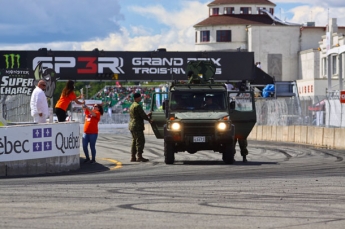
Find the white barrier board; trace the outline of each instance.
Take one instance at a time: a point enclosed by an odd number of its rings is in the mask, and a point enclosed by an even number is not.
[[[79,125],[79,122],[48,124],[37,124],[17,126],[0,127],[0,162],[23,160],[62,156],[79,155],[79,151],[81,144]]]

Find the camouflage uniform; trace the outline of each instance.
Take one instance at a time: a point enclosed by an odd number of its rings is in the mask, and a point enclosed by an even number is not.
[[[247,148],[248,144],[247,139],[243,139],[235,138],[234,146],[235,144],[236,146],[237,141],[238,141],[241,152],[241,156],[243,157],[248,155],[248,151]]]
[[[149,122],[149,118],[148,116],[144,111],[142,107],[139,103],[135,102],[133,102],[129,109],[130,118],[129,127],[130,132],[131,130],[132,138],[132,143],[131,150],[132,158],[135,158],[137,153],[138,154],[138,158],[142,158],[143,151],[145,143],[144,130],[145,129],[144,124],[144,120],[148,120]]]

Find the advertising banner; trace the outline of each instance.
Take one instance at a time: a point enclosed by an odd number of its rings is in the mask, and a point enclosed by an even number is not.
[[[251,80],[255,78],[254,53],[250,52],[191,52],[165,52],[160,51],[138,52],[114,51],[54,51],[45,49],[41,49],[37,51],[0,51],[0,69],[7,69],[26,68],[32,70],[39,69],[40,74],[38,78],[50,75],[55,80],[103,80],[126,81],[130,80],[137,81],[148,81],[187,80],[186,66],[189,61],[205,60],[209,60],[213,61],[216,67],[215,80]]]
[[[27,69],[3,69],[5,70],[0,70],[0,94],[3,95],[17,95],[21,94],[28,95],[30,96],[35,87],[34,82],[34,77],[32,71],[31,71]]]
[[[22,126],[4,127],[0,128],[0,162],[24,160],[33,159],[54,157],[63,156],[79,155],[79,151],[81,146],[81,141],[79,131],[79,123],[50,124],[39,124]]]

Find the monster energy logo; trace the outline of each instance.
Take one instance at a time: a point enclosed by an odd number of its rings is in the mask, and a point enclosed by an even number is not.
[[[16,68],[14,67],[20,68],[20,55],[18,54],[6,54],[2,56],[6,57],[5,58],[6,65],[6,69],[9,68]]]

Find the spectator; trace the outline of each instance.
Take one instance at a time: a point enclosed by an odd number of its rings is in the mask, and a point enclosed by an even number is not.
[[[235,90],[234,89],[234,87],[232,83],[228,83],[227,85],[226,83],[227,91]]]
[[[84,162],[84,163],[89,162],[92,164],[96,163],[96,146],[95,148],[97,138],[98,136],[98,124],[100,120],[100,116],[103,115],[103,108],[101,104],[95,104],[92,109],[89,108],[85,105],[83,105],[84,113],[85,114],[84,131],[82,138],[82,140],[83,150],[86,158]],[[90,144],[91,154],[92,158],[90,162],[90,159],[88,149],[88,144]]]
[[[30,104],[31,112],[31,116],[33,117],[34,121],[34,122],[41,123],[47,123],[46,119],[49,115],[49,111],[48,107],[47,98],[45,94],[46,83],[44,80],[40,80],[38,83],[31,96]]]
[[[55,107],[55,112],[58,118],[58,121],[61,122],[65,122],[66,118],[66,113],[69,105],[71,101],[73,101],[80,105],[86,104],[85,103],[85,101],[81,102],[77,99],[81,99],[82,97],[82,95],[78,97],[75,95],[74,90],[74,81],[70,80],[69,80],[63,90],[61,94],[60,98],[57,103]]]

